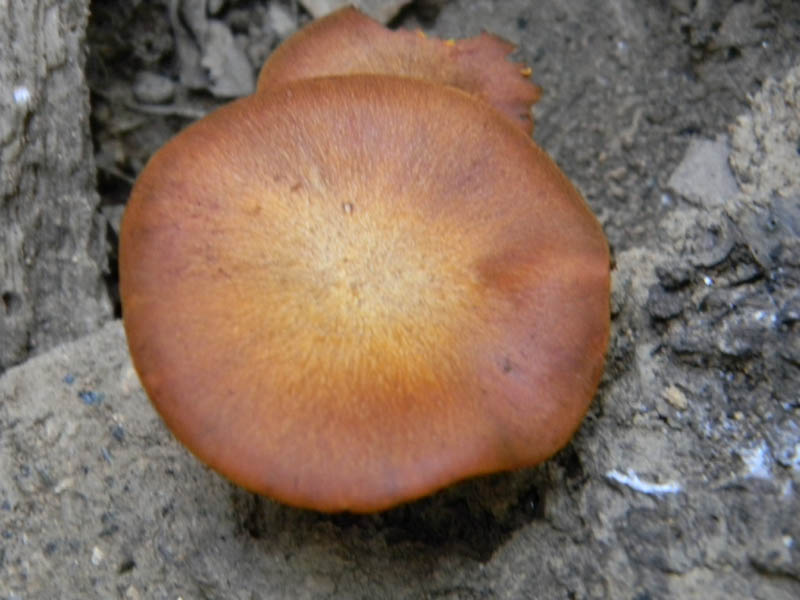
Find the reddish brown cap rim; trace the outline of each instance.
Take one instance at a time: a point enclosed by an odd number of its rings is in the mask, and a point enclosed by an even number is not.
[[[508,120],[464,92],[422,81],[385,76],[349,76],[291,82],[270,94],[257,94],[227,106],[188,128],[154,156],[135,186],[121,227],[120,274],[125,326],[134,363],[151,400],[179,439],[207,463],[242,486],[292,504],[323,510],[373,511],[412,499],[469,476],[535,464],[561,448],[577,428],[599,382],[609,330],[609,256],[602,230],[578,193],[548,157]]]

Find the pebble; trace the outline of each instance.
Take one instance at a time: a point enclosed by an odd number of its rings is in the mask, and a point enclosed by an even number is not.
[[[169,102],[173,99],[175,91],[175,83],[167,77],[155,73],[142,71],[137,74],[133,87],[133,92],[135,99],[139,102],[146,104],[163,104]]]
[[[684,393],[676,385],[671,385],[664,390],[663,395],[664,400],[676,409],[680,411],[685,411],[688,407],[688,401]]]

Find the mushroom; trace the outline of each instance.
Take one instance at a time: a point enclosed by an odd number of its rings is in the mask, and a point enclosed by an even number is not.
[[[372,512],[414,499],[468,477],[538,464],[567,444],[587,410],[600,379],[609,332],[609,252],[601,228],[579,193],[527,133],[532,124],[524,118],[539,92],[506,56],[511,47],[490,35],[452,44],[406,32],[388,32],[353,9],[345,9],[297,34],[265,64],[256,93],[225,106],[187,128],[158,151],[137,179],[121,227],[120,280],[124,324],[134,365],[153,404],[179,440],[207,464],[243,487],[293,505],[325,511]]]

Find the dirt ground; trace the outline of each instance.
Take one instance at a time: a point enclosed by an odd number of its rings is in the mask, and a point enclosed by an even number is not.
[[[408,5],[390,22],[393,27],[417,27],[444,38],[470,36],[487,29],[519,45],[516,58],[529,64],[544,94],[535,108],[535,138],[580,189],[604,226],[613,253],[612,334],[605,375],[592,409],[573,442],[539,468],[475,480],[376,516],[324,515],[285,507],[235,488],[195,461],[163,428],[135,379],[119,321],[7,371],[0,381],[0,598],[483,598],[584,599],[736,598],[789,599],[800,597],[800,216],[800,2],[785,1],[679,0],[640,3],[633,0],[429,0]],[[101,216],[108,221],[107,289],[119,317],[115,270],[118,223],[132,183],[150,155],[180,129],[231,98],[251,92],[258,66],[281,41],[312,18],[297,2],[272,0],[92,1],[86,64]]]

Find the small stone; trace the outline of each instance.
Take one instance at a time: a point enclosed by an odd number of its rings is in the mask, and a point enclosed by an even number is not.
[[[152,72],[142,71],[137,74],[133,87],[133,92],[135,99],[139,102],[146,104],[163,104],[172,100],[175,92],[175,84],[169,78]]]
[[[297,22],[285,7],[277,3],[272,2],[269,6],[268,10],[269,20],[272,29],[282,38],[287,37],[297,29]]]
[[[665,401],[667,402],[677,410],[682,411],[686,410],[688,407],[688,401],[681,389],[674,385],[671,385],[665,389],[662,395]]]
[[[728,158],[730,150],[727,139],[723,137],[717,140],[697,139],[691,141],[682,161],[670,177],[668,184],[670,188],[698,206],[708,207],[723,206],[735,198],[739,191],[738,186],[728,163]]]
[[[736,48],[756,44],[763,39],[765,26],[771,25],[770,21],[761,16],[763,9],[758,3],[735,3],[727,13],[724,18],[710,45],[712,49]]]
[[[103,561],[105,557],[104,553],[99,547],[95,546],[92,551],[91,559],[91,563],[95,566],[99,566]]]
[[[71,477],[67,477],[57,482],[53,488],[53,492],[58,495],[74,486],[74,479]]]
[[[210,82],[208,89],[214,96],[225,98],[246,96],[255,89],[255,81],[252,67],[245,52],[238,46],[234,37],[227,25],[220,21],[209,19],[203,54],[201,61],[202,67],[207,70]]]

